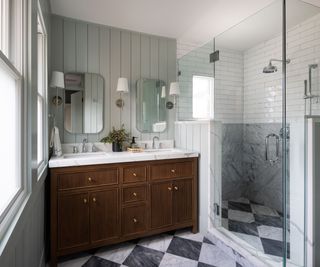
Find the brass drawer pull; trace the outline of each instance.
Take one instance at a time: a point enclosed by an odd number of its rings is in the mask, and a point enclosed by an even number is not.
[[[135,218],[133,218],[133,223],[137,223],[139,221]]]
[[[174,189],[177,191],[180,189],[176,186],[174,186]]]
[[[168,190],[171,191],[172,191],[172,187],[168,187]]]
[[[88,177],[88,181],[91,182],[92,182],[92,178],[90,177]]]
[[[133,176],[136,177],[138,175],[134,172],[133,171]]]
[[[95,197],[93,197],[92,201],[93,199],[93,202],[96,202],[97,201]]]
[[[174,173],[176,172],[175,169],[172,169],[171,172]]]
[[[137,197],[137,193],[135,192],[133,192],[133,196],[136,197]]]
[[[88,204],[86,203],[88,202],[86,198],[83,199],[84,204]]]

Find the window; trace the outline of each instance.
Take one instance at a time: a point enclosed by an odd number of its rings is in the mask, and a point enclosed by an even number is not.
[[[23,85],[23,72],[24,72],[22,55],[24,54],[22,44],[27,42],[23,39],[24,33],[23,29],[27,23],[23,23],[24,16],[22,11],[25,10],[25,1],[17,0],[0,0],[0,89],[2,101],[0,107],[0,119],[2,126],[0,133],[1,147],[3,153],[0,154],[0,167],[1,171],[0,186],[0,240],[8,227],[27,194],[26,177],[25,165],[26,161],[25,151],[26,137],[22,133],[26,132],[25,124],[26,118],[25,101],[25,97]]]
[[[1,13],[0,22],[0,29],[1,33],[0,40],[0,49],[5,56],[6,54],[7,58],[9,54],[8,47],[9,49],[9,0],[0,0],[0,15]]]
[[[38,6],[38,25],[37,36],[38,44],[37,42],[38,58],[38,74],[37,107],[37,155],[38,173],[38,177],[40,177],[47,163],[47,125],[47,68],[47,41],[46,30],[40,6]]]
[[[213,119],[214,103],[214,80],[212,77],[200,76],[193,76],[193,118],[200,119]]]

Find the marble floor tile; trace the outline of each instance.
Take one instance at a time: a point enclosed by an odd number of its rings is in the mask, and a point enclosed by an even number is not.
[[[205,263],[199,262],[198,265],[198,267],[215,267],[217,266],[210,265]]]
[[[251,204],[253,205],[251,205],[252,208],[252,212],[259,215],[263,215],[274,216],[279,217],[279,215],[277,211],[273,209],[266,206],[258,205]]]
[[[204,243],[203,243],[199,259],[199,263],[200,262],[215,266],[232,267],[236,267],[236,262],[219,248],[217,246]]]
[[[243,197],[239,197],[241,198],[231,199],[229,201],[241,203],[250,204],[250,203],[249,199]]]
[[[167,253],[170,253],[179,256],[191,259],[196,261],[199,259],[202,243],[196,241],[183,238],[182,238],[175,236],[172,240],[168,248]]]
[[[250,204],[234,202],[230,201],[228,203],[228,209],[234,210],[238,210],[248,212],[252,212],[251,207],[251,205]]]
[[[246,234],[256,236],[258,236],[258,232],[257,227],[254,223],[248,223],[240,222],[236,221],[228,220],[228,226],[229,230],[233,232],[237,232]]]
[[[256,249],[261,252],[264,252],[263,248],[262,243],[259,237],[245,234],[241,233],[234,232],[235,235],[246,242],[252,247]]]
[[[124,243],[123,243],[111,246],[108,246],[101,249],[94,255],[117,263],[122,264],[131,252],[132,252],[136,245],[132,243],[128,242]]]
[[[183,238],[192,240],[200,242],[204,241],[203,240],[204,236],[200,233],[193,234],[190,230],[180,230],[176,232],[175,235],[176,236]]]
[[[280,228],[269,226],[262,225],[257,227],[259,235],[261,238],[265,238],[274,240],[281,241],[282,243],[283,237],[283,232],[282,228]]]
[[[214,245],[212,241],[205,237],[203,239],[203,243],[205,243],[209,244]]]
[[[92,255],[88,255],[90,254],[87,255],[78,257],[79,258],[67,259],[62,261],[58,263],[58,267],[77,267],[81,266],[89,260]]]
[[[221,221],[221,226],[228,230],[229,228],[229,226],[228,219],[222,218]]]
[[[138,245],[146,247],[160,251],[165,252],[168,248],[173,237],[172,235],[161,234],[163,235],[159,235],[146,238],[142,239],[138,244]]]
[[[228,219],[235,221],[238,221],[247,223],[251,223],[255,221],[254,215],[252,213],[248,212],[241,211],[237,210],[228,210]]]
[[[99,257],[93,256],[81,267],[120,267],[121,265],[117,263],[101,258]]]
[[[258,225],[266,225],[281,228],[283,227],[283,222],[281,217],[271,216],[264,215],[254,214],[255,220]]]
[[[222,218],[228,218],[228,209],[224,208],[222,208]]]
[[[282,257],[283,253],[282,252],[283,250],[282,243],[281,241],[273,240],[269,239],[261,238],[261,240],[265,253],[268,254],[280,257]]]
[[[228,209],[228,201],[224,200],[223,202],[222,200],[221,207],[221,208],[226,209]]]
[[[168,253],[166,253],[163,258],[160,264],[160,267],[197,267],[198,263],[197,261],[182,257],[178,256]]]
[[[162,259],[164,255],[164,253],[156,250],[151,249],[137,245],[123,263],[125,265],[131,267],[135,267],[139,266],[144,267],[155,267],[159,266]]]

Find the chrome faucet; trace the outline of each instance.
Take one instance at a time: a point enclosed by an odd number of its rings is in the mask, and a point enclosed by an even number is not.
[[[158,136],[154,136],[152,140],[152,149],[155,149],[155,140],[157,139],[159,142],[159,137]]]
[[[87,151],[87,147],[86,146],[87,142],[88,142],[86,138],[84,138],[82,142],[82,153],[88,152]]]

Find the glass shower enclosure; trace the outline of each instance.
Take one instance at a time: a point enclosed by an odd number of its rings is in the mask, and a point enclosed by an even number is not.
[[[305,127],[307,119],[320,115],[319,89],[320,31],[320,8],[297,0],[276,0],[268,6],[213,39],[203,46],[195,48],[179,59],[180,83],[181,90],[178,113],[179,120],[194,120],[192,76],[214,77],[214,114],[211,122],[212,144],[212,169],[213,177],[210,181],[209,212],[209,231],[229,240],[252,255],[258,256],[261,261],[272,266],[312,266],[306,256],[308,245],[313,243],[309,239],[306,219],[308,198],[307,181],[306,146],[308,133]]]
[[[211,211],[212,226],[264,261],[275,266],[287,265],[302,266],[306,265],[305,248],[305,199],[306,195],[305,174],[305,116],[319,113],[318,95],[319,91],[318,69],[320,36],[320,9],[304,2],[294,0],[290,1],[275,1],[267,7],[218,36],[214,40],[213,66],[215,82],[215,116],[213,130],[217,136],[215,158],[222,158],[213,166],[216,170],[214,178],[211,200],[213,205]]]

